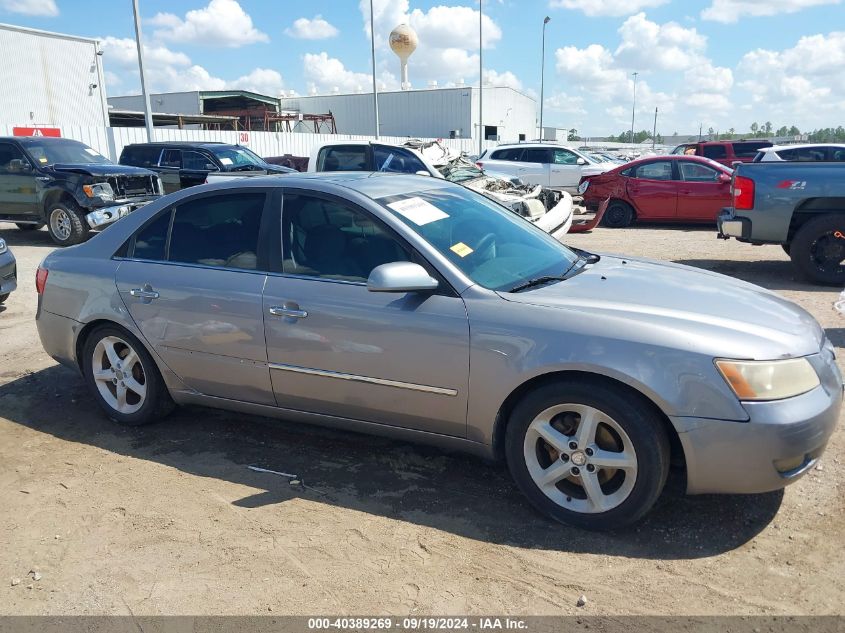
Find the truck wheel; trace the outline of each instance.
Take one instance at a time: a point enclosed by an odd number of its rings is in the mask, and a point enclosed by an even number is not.
[[[82,210],[78,208],[76,204],[71,202],[58,202],[50,205],[47,213],[49,234],[55,243],[61,246],[67,246],[81,243],[88,238],[90,231]]]
[[[528,394],[513,410],[506,429],[505,450],[509,470],[522,492],[535,507],[554,520],[581,528],[602,530],[617,528],[637,521],[652,507],[662,491],[668,474],[670,450],[667,434],[652,408],[644,401],[612,386],[580,380],[573,380],[544,386]]]
[[[624,228],[630,226],[634,220],[634,210],[626,203],[618,200],[610,203],[603,216],[601,224],[606,227],[613,228]]]
[[[39,230],[44,227],[44,223],[31,224],[27,223],[15,223],[19,230],[26,231],[35,231]]]
[[[819,284],[842,286],[845,282],[845,216],[831,214],[815,218],[805,223],[799,230],[791,242],[790,255],[793,265],[808,279]]]

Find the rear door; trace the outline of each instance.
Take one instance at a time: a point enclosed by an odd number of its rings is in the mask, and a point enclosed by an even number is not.
[[[673,168],[673,161],[667,160],[657,160],[641,164],[631,170],[631,174],[627,181],[627,192],[629,198],[636,208],[638,219],[670,219],[676,217],[678,197],[677,192],[679,184]]]
[[[367,290],[366,280],[375,266],[394,261],[417,261],[437,275],[408,245],[365,209],[335,197],[304,191],[286,191],[281,231],[283,258],[268,278],[264,296],[265,333],[273,386],[278,407],[456,436],[465,436],[469,361],[469,325],[463,300],[442,281],[438,293],[374,293]]]
[[[488,150],[483,157],[479,159],[478,163],[481,168],[501,174],[515,177],[519,175],[520,168],[525,168],[521,161],[524,150],[524,147],[512,147],[490,150]]]
[[[269,405],[275,404],[267,364],[262,305],[262,293],[266,277],[266,240],[262,239],[264,211],[275,197],[278,214],[278,195],[266,190],[252,188],[222,193],[207,193],[185,199],[165,210],[140,229],[132,239],[126,260],[121,262],[116,275],[116,283],[124,304],[143,335],[168,366],[191,388],[205,395]]]
[[[529,147],[524,149],[519,162],[517,164],[517,171],[516,175],[525,183],[535,185],[550,186],[550,171],[552,156],[552,150],[549,148],[535,148]]]
[[[677,160],[677,167],[680,173],[681,181],[678,191],[677,216],[679,220],[702,221],[714,221],[723,207],[729,206],[731,201],[730,188],[730,181],[722,182],[720,176],[726,173],[696,161],[686,160]]]
[[[37,200],[37,174],[32,164],[16,144],[5,142],[0,142],[0,214],[5,214],[17,216],[33,216],[40,215],[40,210]]]

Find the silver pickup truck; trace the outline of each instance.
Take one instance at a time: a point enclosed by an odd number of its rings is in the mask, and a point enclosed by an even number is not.
[[[733,205],[722,211],[717,220],[718,235],[725,239],[732,237],[751,244],[780,244],[791,259],[794,266],[809,280],[820,284],[845,286],[845,179],[845,163],[829,163],[761,162],[736,165],[732,183]]]

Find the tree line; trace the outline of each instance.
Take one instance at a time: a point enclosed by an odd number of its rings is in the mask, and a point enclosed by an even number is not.
[[[775,129],[771,122],[767,121],[761,124],[756,122],[751,123],[749,133],[736,132],[735,127],[723,132],[711,127],[701,134],[702,140],[730,140],[751,137],[779,138],[790,137],[802,137],[805,133],[807,142],[845,142],[845,127],[841,126],[815,129],[810,132],[803,133],[796,125],[785,126]],[[631,143],[631,134],[629,130],[614,136],[610,136],[607,140],[612,142]],[[634,134],[634,143],[640,143],[652,138],[652,132],[643,130]],[[657,144],[661,144],[663,140],[662,135],[658,134],[656,140]],[[688,140],[697,141],[699,135],[691,135]],[[676,137],[680,135],[676,132],[672,135]]]

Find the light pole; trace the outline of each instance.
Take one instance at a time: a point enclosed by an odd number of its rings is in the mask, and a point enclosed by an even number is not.
[[[479,156],[483,151],[483,135],[484,131],[483,120],[483,68],[482,53],[483,49],[482,36],[482,0],[479,0],[479,105],[478,149]]]
[[[631,143],[633,146],[634,140],[635,113],[636,107],[636,92],[637,84],[638,72],[631,73],[634,78],[633,93],[632,119],[631,130]]]
[[[542,143],[544,135],[543,121],[544,93],[544,76],[545,54],[545,32],[547,23],[550,21],[550,17],[546,16],[543,21],[542,36],[542,50],[541,73],[541,84],[540,107],[540,131],[539,138]]]
[[[144,66],[141,30],[140,18],[139,13],[138,0],[133,0],[134,25],[135,25],[137,52],[138,58],[141,88],[144,102],[145,123],[146,127],[148,142],[154,142],[153,122],[149,94],[147,90]]]
[[[657,116],[658,118],[658,109],[656,106],[655,110],[654,121],[654,125],[652,139],[653,141],[652,146],[652,150],[653,152],[655,150],[656,140]]]
[[[376,68],[375,43],[374,40],[374,19],[373,0],[370,0],[371,42],[372,68],[373,92],[374,122],[375,120],[375,139],[379,140],[379,115],[377,91]]]

